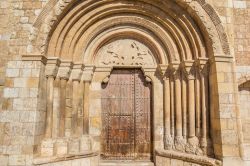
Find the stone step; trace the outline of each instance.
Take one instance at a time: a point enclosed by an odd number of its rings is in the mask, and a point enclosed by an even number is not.
[[[100,166],[154,166],[154,163],[152,162],[136,161],[101,161],[99,165]]]
[[[90,137],[88,136],[83,136],[79,138],[56,138],[44,139],[41,143],[41,157],[59,156],[70,155],[75,155],[86,152],[91,151],[92,147],[92,143]]]

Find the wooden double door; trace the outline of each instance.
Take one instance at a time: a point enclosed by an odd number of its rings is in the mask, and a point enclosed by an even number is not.
[[[118,70],[113,70],[108,83],[102,85],[102,130],[101,143],[102,141],[101,150],[101,155],[102,159],[113,160],[151,160],[151,140],[152,142],[151,133],[151,84],[146,82],[143,74],[141,70],[137,69],[116,69]]]

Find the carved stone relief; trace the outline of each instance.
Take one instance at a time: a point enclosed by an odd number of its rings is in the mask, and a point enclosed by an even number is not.
[[[144,44],[132,39],[120,39],[109,43],[105,45],[98,51],[97,56],[97,63],[100,65],[116,66],[117,65],[132,66],[136,65],[143,66],[151,66],[155,64],[156,64],[152,53],[149,48],[145,45]]]

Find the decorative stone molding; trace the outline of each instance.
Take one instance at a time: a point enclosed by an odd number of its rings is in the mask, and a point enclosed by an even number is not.
[[[205,31],[209,34],[214,44],[215,44],[215,41],[220,41],[224,54],[228,55],[230,54],[228,40],[227,41],[227,36],[225,32],[219,17],[218,15],[211,5],[205,1],[196,0],[188,1],[181,0],[177,0],[176,3],[177,3],[181,6],[188,8],[188,11],[190,15],[194,15],[194,18],[199,21],[197,22],[202,22],[203,26],[205,27]],[[44,34],[38,34],[34,33],[34,37],[35,36],[40,36],[41,41],[38,41],[36,43],[41,45],[42,46],[42,50],[40,51],[44,52],[45,48],[43,48],[47,45],[46,43],[48,40],[48,35],[53,26],[58,24],[58,23],[62,17],[62,13],[67,13],[66,11],[78,1],[74,0],[61,0],[57,2],[54,0],[50,0],[44,8],[38,17],[34,24],[34,29],[39,29],[43,28],[43,30],[39,31],[43,33]],[[211,27],[208,26],[211,24],[216,27],[216,32],[214,33],[211,28]],[[220,49],[217,49],[218,45],[214,45],[214,53],[215,51]],[[209,17],[209,19],[204,19],[201,17]],[[47,20],[44,23],[43,20]],[[34,32],[38,31],[34,30]],[[38,40],[38,37],[36,37],[37,39]]]
[[[232,63],[233,61],[233,57],[231,56],[219,55],[215,55],[212,59],[208,59],[210,60],[210,63],[219,62]]]
[[[60,67],[59,67],[57,76],[61,79],[65,79],[68,80],[70,76],[71,71],[73,67],[73,63],[69,61],[61,61]]]
[[[202,156],[200,156],[189,154],[178,152],[170,150],[156,150],[156,155],[163,156],[161,157],[166,157],[172,159],[182,160],[184,161],[193,163],[198,164],[210,166],[222,166],[222,162],[219,160],[214,159]]]
[[[195,67],[195,61],[185,61],[183,64],[185,70],[184,71],[186,72],[184,72],[186,75],[188,79],[195,79],[195,72],[196,74]]]
[[[51,77],[56,77],[57,75],[58,69],[61,62],[58,58],[54,57],[56,58],[49,58],[47,61],[45,71],[45,75],[48,77],[53,76]]]
[[[69,155],[57,156],[49,157],[35,158],[33,162],[33,164],[38,165],[48,164],[52,164],[58,162],[64,161],[73,160],[79,159],[92,157],[97,156],[100,154],[96,151],[89,151],[87,152],[73,155]]]
[[[199,60],[198,58],[197,64],[198,72],[201,72],[204,76],[208,76],[209,72],[209,60],[206,58],[200,58]]]
[[[81,80],[83,81],[90,82],[92,80],[93,74],[95,70],[95,66],[94,65],[90,65],[86,64],[82,74],[82,76]]]
[[[71,74],[71,79],[74,81],[80,81],[83,73],[84,67],[85,66],[81,63],[74,63],[73,68]]]
[[[40,61],[44,64],[48,63],[47,62],[47,58],[45,56],[41,55],[22,55],[22,61]]]

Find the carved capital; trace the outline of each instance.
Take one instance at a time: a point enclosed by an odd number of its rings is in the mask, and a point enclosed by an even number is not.
[[[55,77],[57,76],[58,68],[61,62],[58,58],[48,58],[45,70],[45,73],[46,77]]]
[[[73,68],[71,73],[71,77],[72,81],[80,81],[81,79],[84,67],[85,66],[81,63],[74,63]]]
[[[93,74],[95,70],[95,66],[93,65],[85,65],[84,71],[83,71],[81,80],[85,82],[91,82],[93,75]]]
[[[189,80],[191,80],[195,79],[195,75],[196,71],[195,66],[195,61],[185,61],[184,64],[183,62],[184,72]]]
[[[197,65],[199,69],[200,74],[205,75],[203,76],[207,76],[209,73],[209,62],[207,58],[199,58],[198,62],[197,60]]]
[[[170,65],[159,65],[158,68],[163,79],[163,80],[168,79],[169,79],[171,73],[171,69]]]
[[[62,61],[59,68],[57,76],[61,79],[63,79],[68,80],[70,76],[71,71],[73,66],[73,63],[70,61]]]
[[[179,63],[174,63],[174,61],[171,65],[171,73],[173,77],[173,79],[176,79],[174,80],[179,79],[181,78],[181,67]]]

